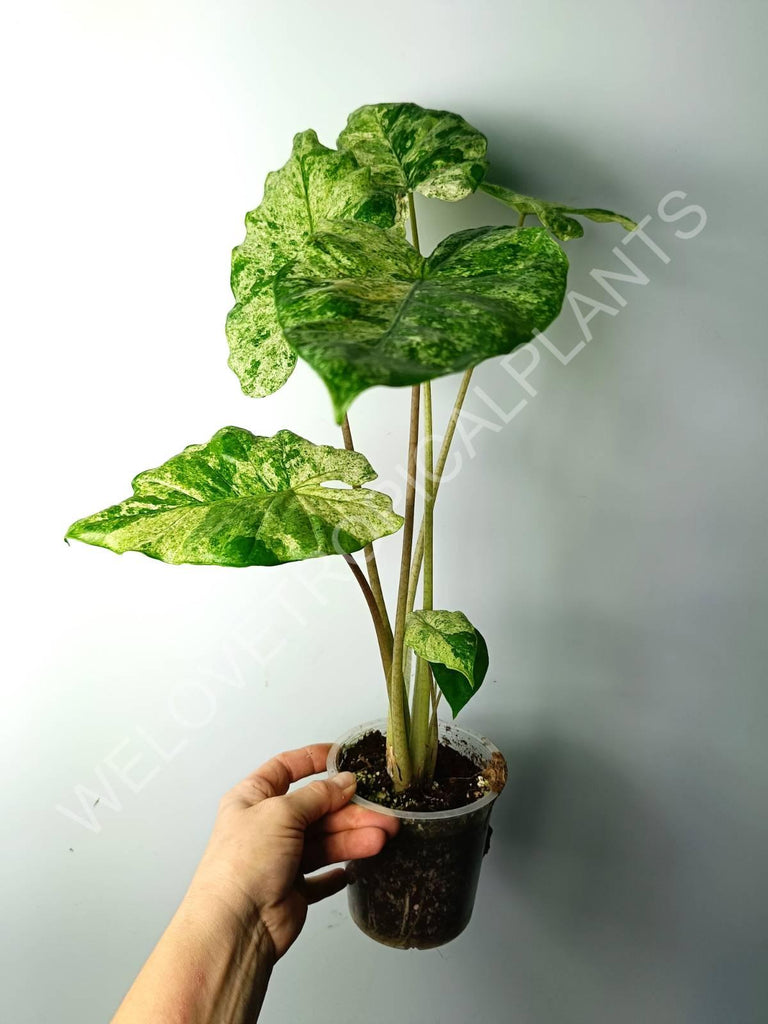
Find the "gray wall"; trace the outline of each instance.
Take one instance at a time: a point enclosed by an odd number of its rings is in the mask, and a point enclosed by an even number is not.
[[[437,594],[440,605],[464,608],[486,633],[492,656],[491,676],[463,719],[502,746],[512,766],[470,929],[443,951],[404,954],[376,947],[352,928],[341,896],[313,910],[301,940],[275,973],[264,1020],[388,1023],[396,995],[409,993],[403,1024],[510,1020],[518,1024],[754,1024],[765,1019],[766,709],[766,412],[764,183],[766,6],[755,2],[483,2],[151,2],[119,5],[79,2],[23,8],[6,61],[16,168],[9,171],[6,362],[6,571],[12,574],[2,750],[3,1019],[85,1024],[107,1020],[179,899],[205,840],[219,793],[276,750],[336,735],[383,712],[373,640],[355,587],[332,561],[259,571],[178,568],[60,542],[69,521],[126,495],[130,476],[232,422],[265,434],[285,425],[319,442],[338,441],[323,386],[303,369],[279,395],[260,403],[245,398],[225,364],[229,249],[241,239],[243,211],[258,204],[265,173],[285,161],[293,132],[312,125],[330,145],[349,111],[364,102],[403,98],[458,111],[487,133],[496,177],[537,194],[649,216],[646,232],[670,257],[666,264],[636,237],[623,251],[649,276],[648,285],[616,284],[628,304],[619,307],[589,274],[592,268],[619,269],[620,227],[588,225],[585,240],[568,244],[574,289],[617,307],[589,321],[593,339],[566,364],[540,341],[527,389],[497,365],[483,365],[476,382],[504,412],[529,403],[504,427],[476,392],[467,407],[486,421],[439,501]],[[405,393],[376,391],[358,401],[351,416],[359,445],[388,482],[404,460]],[[418,203],[425,245],[468,223],[505,222],[504,212],[483,196],[454,207]],[[698,215],[664,222],[657,205],[671,191],[706,209],[707,225],[692,238]],[[583,334],[569,307],[547,337],[560,352],[571,352]],[[437,384],[438,422],[445,421],[455,381]],[[398,540],[381,544],[391,589]]]

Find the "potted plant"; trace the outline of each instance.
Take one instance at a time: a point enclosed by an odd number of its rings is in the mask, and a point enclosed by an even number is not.
[[[246,238],[233,252],[231,281],[236,304],[227,317],[230,363],[247,395],[269,396],[287,382],[298,357],[307,361],[327,385],[344,447],[318,446],[286,429],[268,438],[231,426],[134,478],[132,497],[72,524],[66,536],[119,552],[134,551],[175,564],[268,566],[326,555],[346,559],[370,609],[387,693],[387,720],[349,732],[330,752],[328,771],[355,770],[359,800],[401,819],[400,831],[378,856],[349,866],[352,917],[370,936],[393,946],[427,948],[456,937],[469,920],[493,802],[507,778],[504,758],[490,742],[437,719],[441,697],[455,716],[479,688],[489,667],[485,639],[463,612],[435,607],[433,516],[441,478],[474,366],[528,342],[560,313],[569,263],[559,241],[579,237],[584,230],[571,214],[635,227],[630,219],[606,210],[573,208],[532,198],[487,181],[486,138],[459,116],[411,104],[366,105],[351,114],[334,150],[324,147],[312,130],[297,134],[286,166],[268,175],[261,205],[246,215]],[[390,497],[368,486],[377,475],[353,443],[347,412],[357,396],[373,386],[410,387],[406,496],[401,516]],[[420,253],[413,193],[454,202],[480,188],[519,212],[519,226],[477,227],[447,236],[428,257]],[[433,443],[431,380],[460,372],[463,377],[438,452]],[[399,584],[393,606],[385,600],[373,543],[402,530]],[[416,532],[418,476],[421,522]],[[523,226],[531,215],[541,226]]]

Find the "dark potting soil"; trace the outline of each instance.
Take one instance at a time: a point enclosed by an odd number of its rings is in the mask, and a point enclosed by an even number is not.
[[[493,779],[488,777],[488,766],[479,763],[466,752],[462,752],[441,741],[438,748],[434,781],[422,789],[411,789],[403,793],[395,793],[391,779],[386,770],[386,740],[380,730],[373,730],[342,749],[338,769],[355,772],[357,779],[357,795],[376,803],[401,810],[432,811],[452,809],[470,804],[485,795],[493,787]]]

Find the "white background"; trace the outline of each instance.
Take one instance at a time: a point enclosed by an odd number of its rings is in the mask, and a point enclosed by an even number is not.
[[[204,844],[219,793],[278,749],[333,737],[384,710],[374,642],[355,583],[331,560],[263,571],[176,567],[61,541],[68,523],[128,495],[131,477],[231,422],[266,435],[285,425],[317,442],[339,442],[322,384],[304,367],[270,400],[246,399],[225,363],[229,249],[243,238],[243,213],[259,203],[264,175],[287,159],[293,132],[313,126],[328,145],[360,103],[399,99],[458,111],[488,135],[494,177],[525,192],[652,217],[646,230],[671,258],[666,265],[636,238],[624,250],[649,276],[648,286],[618,285],[628,305],[590,321],[594,339],[565,366],[543,346],[527,392],[496,364],[480,368],[476,383],[506,412],[527,397],[524,411],[503,428],[476,393],[466,407],[494,423],[457,448],[465,463],[438,503],[438,603],[464,609],[486,634],[493,660],[487,683],[462,717],[504,749],[512,768],[469,931],[442,951],[404,953],[377,947],[350,925],[342,895],[315,910],[290,956],[275,970],[264,1021],[390,1022],[444,1024],[509,1020],[519,1024],[756,1024],[765,1005],[766,633],[765,60],[766,7],[758,2],[444,2],[73,0],[22,5],[4,16],[3,307],[4,617],[1,1018],[15,1024],[105,1022],[170,916]],[[387,482],[404,461],[406,392],[375,390],[357,401],[351,416],[357,443]],[[587,224],[585,240],[569,243],[572,288],[610,302],[589,269],[622,269],[612,252],[622,228]],[[513,220],[482,195],[454,207],[419,201],[424,246],[465,225]],[[685,240],[697,216],[665,224],[656,206],[672,190],[707,210],[705,230]],[[548,336],[565,353],[582,335],[568,307]],[[437,383],[437,424],[444,422],[456,381]],[[380,545],[391,593],[399,539]]]

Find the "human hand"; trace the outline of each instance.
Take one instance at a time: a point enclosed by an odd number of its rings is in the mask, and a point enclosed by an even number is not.
[[[212,836],[189,890],[188,899],[200,896],[217,900],[241,922],[260,920],[272,940],[276,959],[285,953],[303,928],[308,905],[339,891],[346,883],[344,869],[336,869],[308,879],[303,876],[332,863],[375,855],[397,830],[397,819],[348,804],[355,790],[355,775],[346,771],[329,780],[318,780],[289,793],[289,787],[293,782],[324,771],[330,744],[317,744],[277,755],[233,788],[222,798]]]

